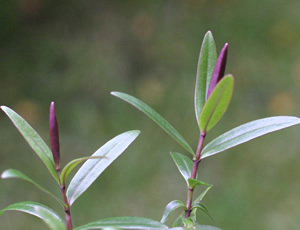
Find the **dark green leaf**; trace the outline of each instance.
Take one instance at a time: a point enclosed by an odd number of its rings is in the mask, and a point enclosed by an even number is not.
[[[198,186],[204,185],[205,186],[210,186],[212,185],[205,183],[207,182],[200,181],[196,179],[189,178],[188,181],[189,188],[193,189]]]
[[[106,168],[122,153],[125,151],[125,150],[136,138],[139,135],[140,131],[136,130],[132,131],[128,131],[117,136],[112,139],[95,152],[92,156],[96,156],[105,157],[100,159],[90,159],[85,162],[75,175],[71,181],[67,191],[67,197],[71,206],[77,198],[84,192],[89,188],[89,187]]]
[[[212,34],[211,31],[208,31],[205,36],[202,43],[199,56],[197,69],[196,82],[194,100],[195,112],[197,121],[199,126],[199,118],[207,97],[207,94],[214,67],[216,63],[217,57],[217,52],[215,42]]]
[[[145,114],[150,118],[164,130],[175,140],[183,147],[194,156],[195,155],[193,150],[190,146],[178,131],[160,115],[154,110],[149,106],[140,100],[134,97],[124,93],[118,92],[111,92],[111,94],[119,98],[132,105]]]
[[[184,155],[176,152],[171,152],[171,155],[177,167],[184,178],[188,185],[188,180],[191,176],[191,174],[193,166],[193,161],[191,159]]]
[[[104,219],[92,222],[82,226],[76,228],[73,230],[80,230],[97,229],[101,229],[105,227],[117,227],[123,229],[167,229],[169,228],[165,225],[157,221],[151,219],[139,217],[135,217],[132,216],[128,217],[117,217]]]
[[[257,120],[244,124],[233,129],[221,135],[206,145],[202,152],[201,159],[205,158],[226,150],[243,143],[263,135],[292,126],[300,124],[300,118],[287,116],[279,116],[275,117],[264,118]]]
[[[57,197],[49,191],[44,188],[36,182],[23,173],[18,170],[12,169],[7,169],[9,170],[5,170],[1,175],[2,180],[3,179],[7,179],[14,178],[23,180],[28,182],[32,184],[42,191],[56,199],[61,205],[64,205],[64,202],[62,201]]]
[[[61,173],[60,180],[61,180],[61,184],[65,184],[66,181],[68,176],[73,170],[76,166],[84,161],[88,160],[89,159],[99,159],[104,158],[101,156],[91,156],[87,157],[84,157],[75,159],[68,163],[63,169]]]
[[[64,230],[66,229],[64,223],[58,215],[51,209],[44,205],[34,202],[26,201],[28,202],[21,202],[9,205],[9,206],[1,210],[0,211],[0,215],[2,215],[2,213],[6,211],[13,210],[24,212],[35,216],[41,219],[47,224],[50,229],[55,230]]]
[[[233,77],[230,75],[226,75],[217,85],[213,91],[205,104],[205,105],[200,115],[200,129],[202,133],[206,133],[221,119],[228,107],[230,102],[233,90]]]
[[[181,207],[184,207],[182,208],[186,209],[186,207],[183,203],[182,201],[178,200],[174,200],[167,204],[167,205],[163,214],[162,218],[160,222],[165,223],[169,217],[172,213],[172,212]]]
[[[51,174],[59,184],[59,180],[56,171],[56,169],[51,150],[49,148],[46,144],[34,129],[19,115],[11,109],[5,106],[1,106],[1,108],[6,114],[30,146],[39,157],[46,166]]]

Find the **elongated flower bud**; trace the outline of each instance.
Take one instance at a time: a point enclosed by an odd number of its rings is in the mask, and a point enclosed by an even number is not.
[[[214,68],[210,83],[209,88],[207,94],[207,100],[216,86],[219,81],[223,78],[225,71],[227,57],[228,47],[228,43],[226,43],[222,49],[217,59],[216,64]]]
[[[60,163],[60,158],[59,139],[59,134],[58,125],[56,117],[55,107],[54,102],[51,102],[50,106],[49,119],[49,128],[50,138],[51,148],[54,160],[56,166],[56,170],[58,171],[60,170],[59,161]]]

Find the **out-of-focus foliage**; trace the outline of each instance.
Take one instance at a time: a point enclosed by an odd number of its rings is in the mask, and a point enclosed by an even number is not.
[[[48,110],[50,101],[55,100],[61,135],[61,158],[63,164],[74,158],[90,155],[101,145],[117,134],[130,129],[139,129],[143,132],[136,141],[73,206],[74,226],[105,217],[138,215],[159,220],[169,200],[185,199],[185,185],[169,154],[169,150],[184,152],[182,148],[148,119],[131,107],[109,95],[112,90],[127,92],[138,97],[150,105],[168,120],[187,140],[194,140],[193,149],[198,140],[198,129],[193,110],[193,97],[197,60],[202,39],[207,30],[213,30],[219,52],[225,40],[229,43],[228,64],[226,71],[235,75],[235,88],[231,104],[225,116],[219,124],[219,130],[212,130],[207,142],[223,132],[248,121],[268,116],[283,115],[299,115],[300,93],[300,30],[299,1],[261,0],[170,1],[87,1],[24,0],[20,1],[2,1],[0,11],[0,104],[9,106],[25,118],[48,141]],[[296,127],[270,135],[233,149],[229,153],[203,160],[199,169],[202,179],[214,185],[204,201],[218,225],[225,229],[297,229],[300,225],[298,195],[300,191],[299,178],[299,132]],[[0,171],[10,167],[19,169],[59,196],[59,191],[54,190],[55,180],[45,180],[48,174],[30,148],[4,115],[0,113]],[[0,180],[0,208],[14,202],[28,200],[44,203],[55,210],[56,204],[25,182],[20,189],[15,181]],[[39,219],[17,212],[2,215],[0,221],[2,229],[23,229],[24,224],[31,229],[43,229],[44,225]],[[203,220],[203,224],[212,224],[210,219],[204,215],[198,218]]]

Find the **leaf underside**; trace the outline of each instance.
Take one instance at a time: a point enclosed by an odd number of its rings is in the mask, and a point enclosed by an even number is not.
[[[193,162],[191,159],[184,155],[180,153],[175,152],[171,152],[171,155],[177,167],[181,174],[184,178],[187,184],[188,184],[188,180],[191,176],[193,164]]]
[[[211,156],[224,151],[240,144],[244,143],[253,139],[269,133],[283,129],[292,126],[300,124],[300,118],[288,116],[276,116],[274,117],[265,118],[249,122],[235,128],[221,135],[206,145],[202,152],[201,159]]]
[[[100,159],[90,159],[85,162],[77,172],[70,182],[67,192],[67,197],[71,206],[76,199],[90,187],[90,186],[97,178],[117,157],[124,152],[127,147],[136,139],[140,132],[137,130],[131,130],[133,131],[128,131],[117,136],[112,139],[105,144],[95,152],[92,156],[96,156],[105,157]]]

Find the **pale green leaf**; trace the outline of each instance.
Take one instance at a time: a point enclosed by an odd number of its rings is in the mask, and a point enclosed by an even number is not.
[[[164,130],[175,140],[184,148],[194,156],[195,155],[193,150],[187,142],[177,130],[159,114],[149,106],[140,100],[130,95],[124,93],[118,92],[111,92],[111,94],[119,98],[132,105],[145,114]]]
[[[200,51],[197,68],[196,81],[194,100],[195,112],[197,121],[199,126],[199,118],[207,97],[207,93],[214,68],[217,58],[217,52],[215,42],[212,34],[209,30],[204,37]]]
[[[140,131],[136,130],[131,130],[133,131],[128,131],[117,136],[112,139],[105,144],[95,152],[92,156],[95,157],[95,156],[106,157],[99,159],[90,159],[85,162],[72,179],[68,188],[67,193],[67,197],[71,206],[77,198],[84,192],[89,188],[89,187],[106,168],[122,153],[125,151],[125,150],[136,138],[139,135]]]
[[[205,182],[195,179],[189,178],[188,181],[189,188],[193,189],[198,186],[204,185],[205,186],[211,186],[211,185]]]
[[[193,161],[191,159],[184,155],[176,152],[171,152],[171,155],[177,167],[184,178],[188,185],[188,180],[191,176],[193,165]]]
[[[61,180],[61,184],[65,184],[66,180],[69,175],[77,165],[89,159],[100,159],[104,157],[100,156],[90,156],[88,157],[83,157],[75,159],[69,162],[63,169],[61,173],[60,180]]]
[[[232,96],[233,90],[233,78],[231,75],[227,75],[222,78],[213,91],[205,104],[203,109],[200,115],[200,129],[202,133],[206,133],[221,119],[228,107]]]
[[[49,148],[43,140],[33,128],[19,115],[11,109],[5,106],[1,106],[1,108],[6,114],[30,146],[46,166],[49,171],[56,181],[59,183],[59,179],[56,172],[56,169],[51,150]]]
[[[176,228],[179,227],[183,226],[183,220],[185,217],[185,211],[184,211],[180,213],[177,217],[173,223],[172,227]]]
[[[193,203],[193,205],[197,204],[197,203],[202,201],[204,197],[210,189],[211,189],[212,185],[208,187],[193,201],[192,205]]]
[[[97,229],[101,229],[107,227],[117,227],[123,229],[167,229],[169,228],[165,225],[157,221],[150,219],[146,218],[129,216],[130,217],[117,217],[104,219],[92,222],[82,226],[73,229],[76,230],[80,230]]]
[[[66,230],[65,225],[61,218],[51,209],[46,206],[39,203],[28,201],[24,202],[21,202],[9,205],[9,206],[1,210],[0,211],[0,215],[1,215],[6,211],[12,210],[24,212],[32,215],[37,217],[41,219],[47,224],[50,229],[55,230]]]
[[[263,135],[292,126],[300,124],[300,118],[288,116],[277,116],[273,117],[265,118],[253,121],[247,123],[237,127],[221,135],[206,145],[201,154],[201,159],[208,157],[231,148],[238,145],[246,142]]]
[[[174,211],[179,208],[184,207],[182,208],[186,209],[186,207],[182,201],[178,200],[174,200],[170,202],[169,202],[166,207],[161,220],[160,222],[163,223],[165,223],[169,217],[172,213]]]
[[[49,191],[43,187],[26,175],[20,171],[19,170],[11,169],[6,169],[1,175],[1,179],[9,179],[14,178],[23,180],[28,182],[32,184],[38,188],[38,189],[51,196],[55,199],[62,205],[64,205],[64,202],[57,197]]]
[[[200,203],[197,203],[192,206],[192,210],[200,210],[204,213],[210,218],[214,221],[207,208],[204,204]]]

